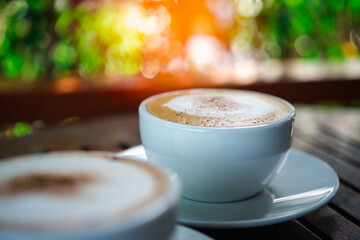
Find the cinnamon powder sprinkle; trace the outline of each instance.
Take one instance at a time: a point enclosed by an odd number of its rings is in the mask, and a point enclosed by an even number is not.
[[[79,190],[79,188],[96,180],[96,177],[93,175],[82,173],[74,173],[70,174],[58,173],[30,173],[17,176],[12,178],[3,183],[0,187],[0,195],[10,196],[14,196],[27,193],[35,193],[52,194],[60,196],[66,196],[74,194]]]

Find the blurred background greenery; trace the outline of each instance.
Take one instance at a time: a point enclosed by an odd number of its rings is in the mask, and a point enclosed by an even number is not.
[[[0,82],[30,82],[53,81],[71,76],[76,76],[88,81],[104,83],[110,79],[138,76],[150,79],[162,74],[170,74],[176,77],[183,76],[189,72],[224,75],[233,78],[250,75],[244,71],[255,63],[276,60],[298,59],[316,61],[359,62],[360,0],[210,0],[192,1],[188,0],[168,1],[124,1],[108,0],[98,1],[44,0],[0,0]]]

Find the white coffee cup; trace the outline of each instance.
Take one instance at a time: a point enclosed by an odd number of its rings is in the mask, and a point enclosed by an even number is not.
[[[292,142],[295,113],[294,107],[286,101],[274,96],[263,95],[283,104],[288,108],[288,112],[280,119],[267,123],[253,126],[233,127],[208,127],[188,125],[174,122],[153,115],[147,108],[147,104],[160,96],[213,90],[188,90],[165,93],[153,96],[143,101],[139,107],[139,115],[141,139],[149,161],[163,168],[169,168],[178,174],[183,185],[182,196],[193,200],[209,202],[224,202],[242,200],[253,196],[263,190],[280,171],[286,160]]]
[[[180,194],[181,185],[176,175],[162,170],[150,164],[134,160],[115,157],[111,154],[98,152],[55,152],[53,153],[34,154],[5,159],[0,162],[0,239],[14,240],[24,239],[55,240],[88,240],[135,239],[166,240],[172,235],[175,224],[177,205]]]

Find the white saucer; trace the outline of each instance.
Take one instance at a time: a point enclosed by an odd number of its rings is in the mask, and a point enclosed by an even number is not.
[[[170,238],[170,240],[211,240],[213,239],[193,229],[180,225],[176,225],[175,228],[173,235]]]
[[[207,203],[194,201],[183,198],[181,199],[179,209],[178,223],[193,226],[201,227],[224,228],[234,227],[239,228],[261,226],[278,223],[298,218],[311,212],[319,208],[327,203],[333,198],[339,187],[339,180],[337,175],[333,169],[326,163],[314,156],[291,148],[288,159],[281,171],[265,190],[252,198],[238,202],[224,203]],[[136,146],[120,153],[118,156],[124,156],[143,161],[147,161],[143,146]]]

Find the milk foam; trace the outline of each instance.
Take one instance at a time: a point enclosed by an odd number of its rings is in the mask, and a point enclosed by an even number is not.
[[[251,91],[239,90],[201,89],[203,90],[188,90],[172,92],[160,95],[155,97],[148,102],[146,106],[148,111],[152,114],[163,119],[174,122],[188,125],[210,127],[240,127],[255,126],[269,123],[280,119],[286,116],[290,111],[291,107],[284,101],[272,96]]]
[[[124,161],[116,161],[106,160],[100,157],[78,156],[53,156],[49,157],[45,156],[25,159],[17,159],[0,163],[0,225],[7,226],[7,225],[24,226],[58,227],[64,225],[69,225],[82,223],[90,224],[93,220],[100,221],[110,216],[120,216],[128,214],[153,196],[157,185],[156,179],[149,171],[134,164]],[[20,194],[8,195],[1,190],[4,184],[9,180],[19,176],[33,173],[62,174],[69,175],[87,174],[93,176],[94,180],[80,187],[76,193],[62,196],[51,193],[37,192],[25,192]]]
[[[214,93],[210,94],[201,94],[180,96],[172,99],[164,105],[174,110],[180,112],[198,116],[213,117],[222,117],[226,118],[229,117],[252,118],[261,118],[271,113],[279,111],[279,108],[259,98],[249,95],[230,94],[218,93]]]

